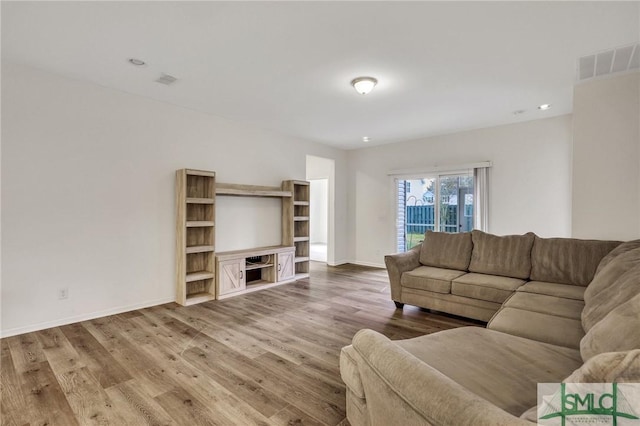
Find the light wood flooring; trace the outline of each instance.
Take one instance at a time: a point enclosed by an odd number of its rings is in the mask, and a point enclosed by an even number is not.
[[[397,311],[389,295],[388,280],[385,270],[354,266],[330,267],[312,262],[311,279],[229,299],[185,307],[172,303],[7,338],[1,340],[1,425],[8,425],[286,425],[345,425],[345,388],[339,374],[339,355],[341,347],[350,344],[353,335],[362,328],[374,329],[393,339],[409,338],[445,329],[477,323],[453,317],[431,313],[409,306]]]

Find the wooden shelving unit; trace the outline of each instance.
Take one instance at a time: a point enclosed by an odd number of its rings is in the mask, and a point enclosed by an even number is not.
[[[215,246],[215,172],[189,169],[181,169],[176,172],[176,302],[182,305],[189,305],[215,299]]]
[[[282,203],[282,245],[295,245],[295,279],[301,279],[309,276],[309,241],[310,233],[309,229],[310,199],[310,185],[308,181],[289,180],[282,182],[282,190],[293,193],[291,198],[283,198]]]
[[[310,189],[309,182],[294,180],[283,181],[281,187],[235,184],[216,182],[215,172],[189,169],[180,169],[176,173],[176,302],[184,306],[227,297],[297,280],[309,276],[309,223]],[[219,253],[215,253],[215,196],[277,197],[282,199],[282,245]]]

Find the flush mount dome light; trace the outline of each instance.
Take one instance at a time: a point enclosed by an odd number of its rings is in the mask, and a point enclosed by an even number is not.
[[[370,140],[371,139],[367,136],[363,136],[362,141],[365,142],[369,142]]]
[[[128,62],[132,64],[132,65],[139,66],[144,66],[146,63],[142,60],[135,58],[132,58],[128,59]]]
[[[543,104],[537,107],[539,108],[537,109],[542,110],[547,110],[551,108],[551,104]]]
[[[351,84],[359,94],[365,95],[371,92],[377,83],[377,79],[370,77],[359,77],[352,80]]]

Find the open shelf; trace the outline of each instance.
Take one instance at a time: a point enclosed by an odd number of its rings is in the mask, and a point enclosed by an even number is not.
[[[186,275],[186,281],[187,283],[197,281],[214,278],[215,276],[216,275],[212,272],[206,271],[198,271],[194,272],[188,273]]]
[[[186,227],[212,227],[214,226],[214,222],[212,221],[187,221],[186,223]]]
[[[245,270],[248,271],[258,269],[272,267],[275,265],[272,263],[260,263],[256,264],[252,263],[247,263],[245,267]]]
[[[310,205],[309,201],[294,201],[294,206],[308,206]]]
[[[198,292],[200,293],[188,294],[186,298],[186,302],[183,305],[188,306],[208,301],[213,300],[215,299],[215,295],[210,293],[204,292]]]
[[[186,203],[189,204],[213,204],[215,203],[214,199],[210,198],[209,198],[208,198],[188,197],[190,198],[186,198]]]
[[[291,191],[285,191],[278,187],[261,186],[253,185],[246,185],[222,183],[217,183],[215,191],[217,195],[243,196],[260,197],[292,197]]]
[[[212,245],[201,245],[197,246],[194,246],[186,247],[186,253],[188,254],[197,253],[210,252],[214,252],[214,246]]]
[[[294,219],[294,221],[309,221],[309,217],[307,216],[295,216]]]
[[[215,172],[202,170],[190,169],[185,169],[185,172],[187,176],[202,176],[204,177],[215,178]]]

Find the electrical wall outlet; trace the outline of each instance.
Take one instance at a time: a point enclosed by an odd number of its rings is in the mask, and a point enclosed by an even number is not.
[[[58,289],[58,299],[60,300],[67,299],[69,294],[69,290],[68,287],[66,287]]]

